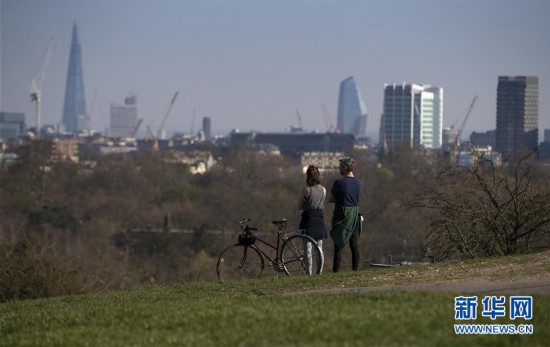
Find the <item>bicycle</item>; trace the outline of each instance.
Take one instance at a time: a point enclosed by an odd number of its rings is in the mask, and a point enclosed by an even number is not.
[[[262,274],[267,260],[269,266],[278,274],[282,272],[290,276],[320,274],[322,270],[324,260],[321,251],[312,237],[303,234],[303,229],[298,233],[289,236],[283,232],[287,224],[286,219],[271,222],[277,226],[277,241],[276,246],[256,236],[253,232],[259,230],[248,226],[250,219],[243,219],[239,222],[241,231],[238,238],[238,242],[228,247],[221,252],[217,262],[217,275],[220,280],[228,280],[254,278],[259,278]],[[275,257],[271,257],[263,250],[261,245],[269,247],[275,251]]]

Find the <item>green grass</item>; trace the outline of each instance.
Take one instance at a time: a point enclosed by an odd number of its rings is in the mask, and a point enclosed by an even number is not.
[[[386,284],[422,283],[449,278],[453,273],[469,274],[473,277],[493,267],[534,263],[522,257],[441,264],[394,269],[328,274],[310,278],[296,278],[282,277],[240,282],[201,282],[172,286],[157,286],[129,291],[14,302],[0,304],[0,346],[257,346],[456,346],[471,345],[494,346],[544,346],[550,339],[550,296],[534,296],[534,318],[530,321],[498,319],[494,322],[480,318],[473,323],[534,324],[534,335],[482,335],[458,336],[454,334],[454,298],[458,293],[388,292],[292,295],[313,289],[369,286]],[[433,276],[435,272],[444,276]]]

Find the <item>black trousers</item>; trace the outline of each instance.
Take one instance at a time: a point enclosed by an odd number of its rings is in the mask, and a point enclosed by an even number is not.
[[[359,238],[359,231],[360,229],[356,227],[349,241],[351,251],[352,259],[352,270],[356,272],[359,268],[360,257]],[[338,272],[340,268],[343,248],[342,249],[335,244],[334,245],[333,272]]]

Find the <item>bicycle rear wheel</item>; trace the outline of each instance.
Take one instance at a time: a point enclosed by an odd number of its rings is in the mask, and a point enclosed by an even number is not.
[[[246,246],[239,244],[235,244],[226,248],[219,256],[217,264],[217,274],[219,279],[224,280],[238,280],[254,278],[259,278],[261,275],[265,265],[263,256],[257,249],[251,246]]]
[[[284,266],[284,270],[286,274],[292,276],[305,275],[320,274],[322,270],[324,260],[321,252],[314,239],[306,235],[297,234],[290,237],[284,242],[281,252],[281,260]]]

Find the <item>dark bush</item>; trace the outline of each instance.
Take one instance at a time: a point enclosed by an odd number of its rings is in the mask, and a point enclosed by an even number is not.
[[[19,242],[15,246],[10,248],[3,244],[0,244],[0,301],[5,301],[21,299],[32,299],[44,297],[60,296],[78,293],[82,292],[75,272],[69,272],[56,265],[40,256],[34,247],[27,242]]]

